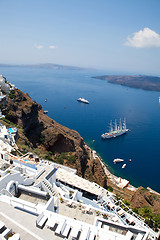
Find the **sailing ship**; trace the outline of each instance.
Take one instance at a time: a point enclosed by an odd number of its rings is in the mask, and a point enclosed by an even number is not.
[[[111,120],[110,125],[109,132],[107,132],[101,135],[102,138],[105,139],[115,138],[116,137],[124,134],[130,130],[126,128],[126,122],[125,118],[122,124],[121,118],[118,125],[115,119],[114,124],[114,128]]]

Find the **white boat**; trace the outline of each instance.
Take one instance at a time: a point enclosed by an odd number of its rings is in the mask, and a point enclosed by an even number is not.
[[[113,161],[115,164],[121,162],[123,162],[125,160],[118,158],[114,159]]]
[[[77,101],[84,103],[89,104],[89,101],[83,98],[78,98]]]
[[[44,110],[44,114],[47,114],[48,112],[48,110]]]
[[[126,166],[126,164],[123,164],[122,168],[124,169]]]
[[[103,134],[100,136],[104,139],[107,139],[114,138],[118,136],[122,135],[129,131],[130,130],[126,128],[126,122],[124,118],[123,125],[120,118],[119,125],[117,124],[116,119],[114,123],[114,127],[113,129],[112,120],[110,123],[110,127],[109,132]]]

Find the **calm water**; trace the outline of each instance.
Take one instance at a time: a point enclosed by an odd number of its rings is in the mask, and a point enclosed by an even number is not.
[[[8,78],[6,79],[14,84],[24,92],[28,92],[31,97],[43,106],[44,109],[49,111],[48,115],[58,122],[70,128],[78,131],[87,143],[99,153],[103,159],[109,166],[113,173],[127,179],[136,186],[142,185],[146,187],[148,186],[160,192],[159,174],[160,168],[160,107],[158,100],[160,93],[129,88],[107,83],[107,81],[90,78],[93,76],[104,74],[115,74],[112,72],[102,72],[87,70],[56,70],[40,69],[18,68],[0,68],[0,73]],[[117,138],[104,141],[101,139],[100,135],[107,130],[110,120],[118,119],[126,117],[127,122],[127,126],[131,131],[124,135]],[[125,169],[122,169],[122,164],[113,165],[113,158],[123,158],[127,165]],[[86,105],[75,100],[80,97],[85,97],[91,104]],[[131,158],[132,162],[127,161]],[[47,97],[48,101],[44,102]],[[95,142],[92,141],[94,138]]]

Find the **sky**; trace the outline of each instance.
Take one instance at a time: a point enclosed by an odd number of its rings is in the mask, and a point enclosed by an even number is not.
[[[50,63],[100,69],[134,73],[138,74],[151,74],[160,75],[160,0],[65,0],[0,0],[0,17],[1,15],[0,28],[1,33],[0,42],[0,63],[9,64],[29,64]]]

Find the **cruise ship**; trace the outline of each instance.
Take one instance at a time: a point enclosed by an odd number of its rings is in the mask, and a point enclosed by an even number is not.
[[[126,128],[126,123],[125,118],[122,124],[121,118],[119,123],[118,125],[115,119],[114,126],[113,128],[112,120],[110,123],[110,127],[109,132],[103,134],[100,136],[104,139],[107,139],[114,138],[121,135],[126,134],[124,133],[128,132],[129,129]]]
[[[89,101],[83,98],[78,98],[77,101],[84,103],[89,104]]]

